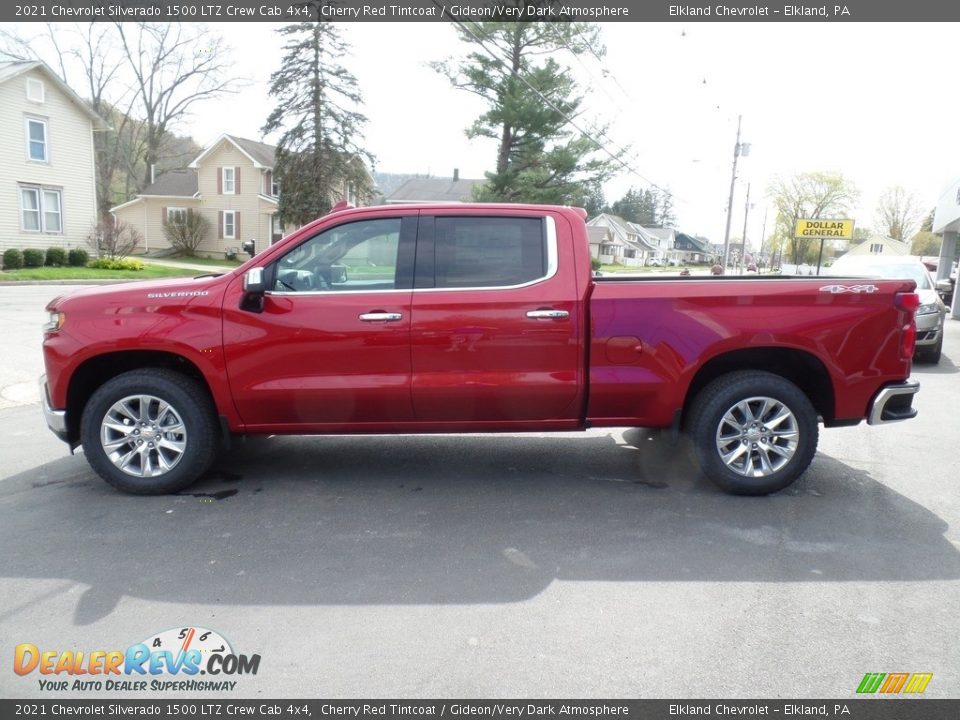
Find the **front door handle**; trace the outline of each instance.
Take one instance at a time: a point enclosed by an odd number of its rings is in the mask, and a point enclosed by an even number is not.
[[[402,313],[376,311],[359,315],[359,320],[367,322],[392,322],[402,320]]]
[[[525,314],[528,318],[537,319],[565,319],[569,318],[569,312],[564,310],[548,309],[541,309],[537,310],[529,311]]]

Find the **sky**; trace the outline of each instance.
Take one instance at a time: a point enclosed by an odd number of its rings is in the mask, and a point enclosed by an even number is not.
[[[633,172],[623,172],[604,188],[610,203],[632,186],[642,189],[652,183],[672,191],[679,229],[722,243],[738,116],[742,116],[742,141],[751,143],[750,155],[739,162],[731,237],[742,236],[746,188],[749,182],[751,204],[747,236],[755,248],[765,225],[769,235],[775,218],[766,191],[772,179],[808,171],[839,171],[856,185],[862,196],[851,214],[858,227],[872,227],[878,198],[885,188],[900,184],[932,210],[944,188],[960,174],[956,121],[960,114],[960,94],[952,90],[956,28],[950,23],[600,23],[606,56],[565,54],[558,57],[588,90],[584,120],[610,125],[602,141],[611,153],[626,158]],[[463,53],[452,23],[345,23],[340,25],[353,50],[343,61],[359,80],[368,121],[363,144],[377,157],[377,171],[426,174],[480,178],[494,163],[497,148],[492,140],[468,140],[463,131],[484,108],[478,98],[454,88],[427,64]],[[279,66],[282,42],[273,23],[211,24],[233,48],[233,70],[247,81],[242,92],[201,106],[179,130],[206,145],[224,132],[256,139],[272,104],[267,92],[269,74]]]

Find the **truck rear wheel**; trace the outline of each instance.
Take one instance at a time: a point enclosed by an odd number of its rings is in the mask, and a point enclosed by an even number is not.
[[[691,409],[689,427],[701,467],[708,478],[725,491],[740,495],[765,495],[788,487],[808,468],[816,451],[819,430],[817,413],[808,398],[797,386],[780,376],[763,371],[738,371],[716,378],[699,393]]]
[[[167,370],[151,368],[126,372],[108,381],[95,391],[85,406],[81,420],[81,441],[89,463],[100,476],[116,488],[129,493],[146,495],[176,492],[194,483],[210,465],[216,453],[218,440],[216,414],[205,388],[189,377]]]

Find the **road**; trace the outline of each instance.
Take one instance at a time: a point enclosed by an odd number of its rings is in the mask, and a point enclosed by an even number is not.
[[[216,630],[240,653],[261,655],[259,673],[235,678],[235,697],[850,697],[866,672],[933,672],[928,697],[960,697],[960,500],[955,469],[960,438],[960,322],[950,322],[940,366],[917,365],[919,418],[905,424],[825,430],[812,468],[792,488],[768,498],[735,498],[718,493],[697,471],[689,447],[641,430],[556,435],[264,438],[231,449],[203,482],[182,495],[143,498],[120,495],[92,474],[80,452],[73,457],[44,427],[31,383],[41,371],[39,345],[43,306],[56,287],[0,288],[0,322],[7,340],[0,380],[0,579],[1,697],[84,697],[40,690],[37,673],[22,678],[9,671],[14,644],[31,643],[42,649],[120,650],[171,628],[194,626]]]

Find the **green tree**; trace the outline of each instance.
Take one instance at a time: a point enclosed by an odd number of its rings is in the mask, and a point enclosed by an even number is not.
[[[363,200],[373,195],[372,180],[364,162],[373,162],[373,156],[357,143],[367,119],[359,110],[362,100],[357,80],[340,62],[350,49],[335,25],[329,22],[305,22],[284,26],[277,31],[287,38],[281,68],[272,74],[269,93],[278,102],[262,129],[263,134],[279,132],[274,171],[281,188],[278,211],[282,223],[303,224],[329,212],[332,206],[350,191]]]
[[[881,195],[876,211],[876,226],[889,237],[902,241],[914,234],[923,221],[924,213],[919,199],[900,186],[893,186],[885,190]]]
[[[838,173],[820,172],[798,173],[789,179],[776,178],[768,188],[768,194],[777,211],[776,227],[772,237],[786,249],[793,264],[814,260],[819,249],[819,240],[812,238],[796,238],[793,231],[799,218],[819,219],[845,217],[860,194],[853,183]]]
[[[630,222],[636,223],[646,227],[666,227],[674,225],[676,221],[672,211],[672,197],[669,192],[652,187],[641,191],[631,187],[625,195],[610,206],[610,212]]]
[[[459,25],[460,38],[474,49],[460,61],[432,63],[432,67],[447,76],[455,87],[482,97],[487,109],[466,131],[468,138],[488,138],[498,141],[495,171],[487,173],[487,182],[476,192],[478,201],[531,202],[585,205],[593,187],[610,176],[616,163],[599,153],[595,143],[571,124],[573,118],[582,129],[583,95],[567,69],[553,58],[564,49],[574,54],[591,50],[599,55],[603,53],[597,25],[575,22],[470,22]],[[554,3],[518,0],[514,4],[540,7]]]
[[[942,237],[931,232],[927,231],[920,231],[913,235],[911,239],[911,254],[921,256],[930,256],[939,255],[942,241]]]

